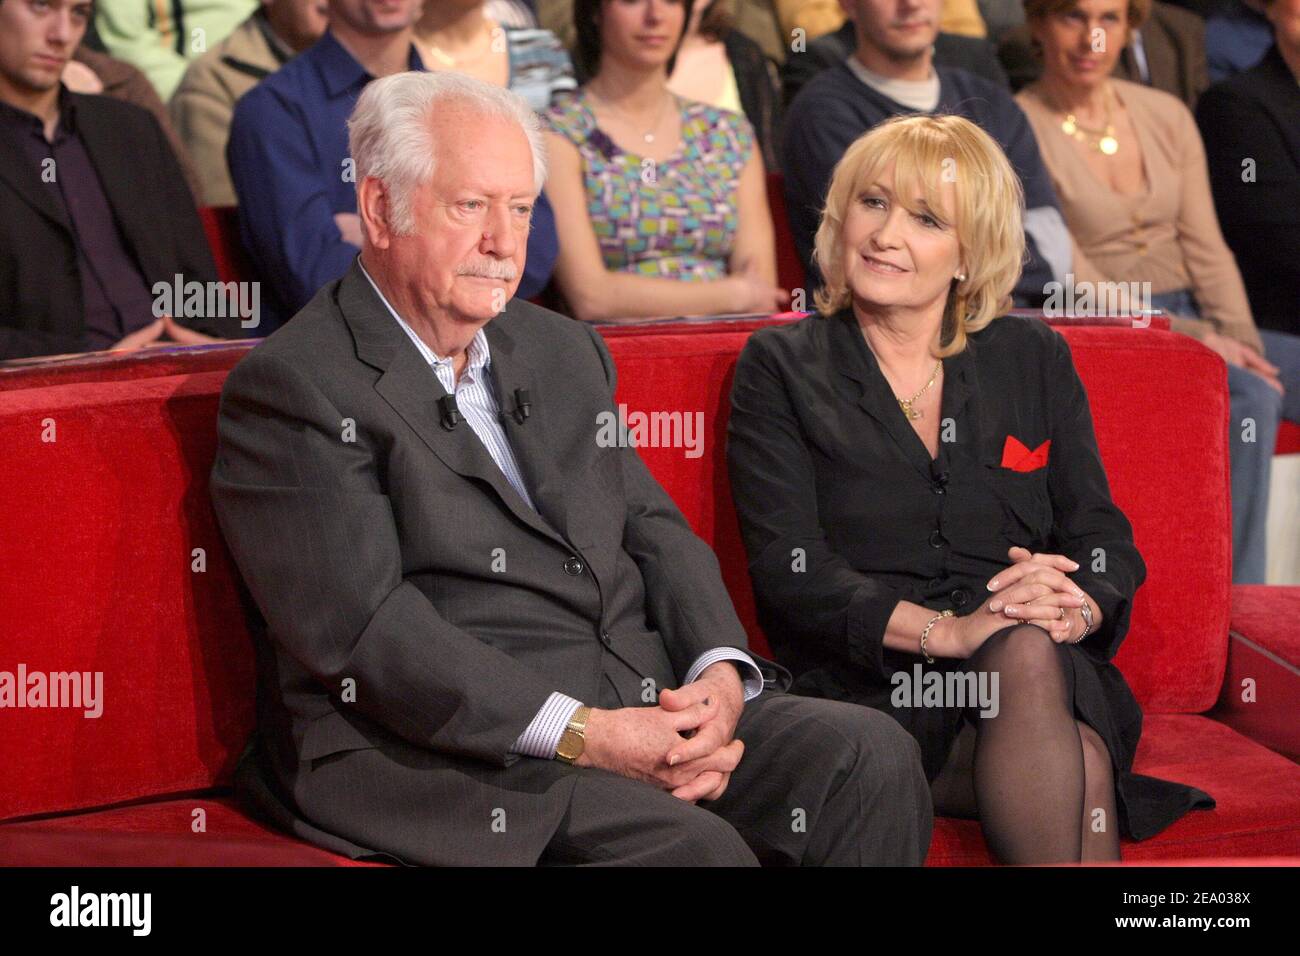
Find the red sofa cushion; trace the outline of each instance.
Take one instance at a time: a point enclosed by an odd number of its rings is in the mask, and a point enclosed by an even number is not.
[[[261,825],[245,816],[229,797],[196,796],[156,801],[112,809],[0,826],[0,859],[6,866],[370,866],[375,864],[353,861]],[[196,833],[195,824],[201,818],[204,828]]]
[[[0,820],[225,785],[252,723],[253,664],[233,567],[219,537],[207,493],[222,370],[131,379],[103,370],[107,379],[0,391],[0,484],[8,506],[0,511],[0,539],[24,544],[0,551],[0,606],[14,609],[0,634],[0,669],[104,671],[105,714],[93,720],[69,710],[15,710],[4,715],[8,732],[0,736],[0,763],[15,786],[0,788]],[[1226,396],[1224,367],[1218,357],[1189,339],[1153,329],[1071,327],[1065,330],[1093,404],[1101,449],[1117,500],[1129,514],[1150,570],[1119,662],[1149,713],[1202,711],[1213,704],[1223,674],[1227,635],[1228,525],[1226,457]],[[747,334],[736,327],[667,327],[612,330],[607,339],[620,371],[618,399],[634,410],[704,411],[705,456],[687,460],[680,449],[643,449],[646,460],[700,534],[715,546],[742,619],[753,628],[752,600],[725,472],[725,415],[734,359]],[[237,357],[241,349],[225,346],[199,353]],[[203,549],[206,570],[193,570],[195,548]],[[52,422],[56,441],[40,440]]]

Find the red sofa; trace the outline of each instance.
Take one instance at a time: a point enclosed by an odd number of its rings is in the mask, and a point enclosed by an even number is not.
[[[103,716],[66,708],[0,708],[0,864],[344,864],[348,861],[273,831],[241,814],[228,795],[232,769],[253,725],[253,662],[232,562],[222,543],[208,498],[218,394],[226,373],[250,345],[221,345],[73,359],[56,365],[0,370],[0,586],[0,672],[103,672]],[[1135,770],[1192,784],[1216,796],[1217,810],[1193,812],[1151,840],[1123,845],[1127,861],[1300,856],[1300,773],[1296,721],[1300,589],[1248,588],[1230,601],[1226,383],[1223,362],[1191,339],[1156,329],[1074,326],[1063,329],[1090,394],[1100,445],[1115,497],[1131,518],[1150,574],[1136,601],[1131,632],[1117,659],[1148,715]],[[736,355],[755,322],[614,327],[604,331],[620,371],[619,399],[635,410],[704,411],[709,445],[698,460],[671,449],[643,449],[645,459],[697,530],[718,552],[728,586],[757,649],[767,650],[759,632],[725,470],[726,401]],[[936,823],[929,863],[951,865],[990,863],[977,823],[941,818]],[[1254,680],[1255,703],[1241,701],[1240,681]]]

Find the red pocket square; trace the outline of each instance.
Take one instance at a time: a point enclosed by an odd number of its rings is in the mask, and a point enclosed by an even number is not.
[[[1026,446],[1013,436],[1008,435],[1005,442],[1001,466],[1017,472],[1030,472],[1045,467],[1048,462],[1051,440],[1044,441],[1038,448],[1030,451]]]

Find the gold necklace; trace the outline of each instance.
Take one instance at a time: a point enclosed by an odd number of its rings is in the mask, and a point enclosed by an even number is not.
[[[913,407],[923,394],[934,385],[942,368],[941,359],[936,365],[929,381],[919,390],[908,399],[895,398],[906,417],[911,420],[917,420],[923,417],[923,413]]]
[[[1105,98],[1106,123],[1103,129],[1089,128],[1080,123],[1073,112],[1067,112],[1061,124],[1062,131],[1067,135],[1107,156],[1114,155],[1119,150],[1119,144],[1115,134],[1115,126],[1113,122],[1113,111],[1108,86]]]

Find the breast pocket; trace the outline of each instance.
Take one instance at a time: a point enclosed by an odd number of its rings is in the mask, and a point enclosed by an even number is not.
[[[986,471],[989,485],[1002,510],[1002,536],[1012,544],[1032,549],[1038,549],[1046,545],[1051,535],[1053,512],[1047,485],[1047,467],[1028,472],[1018,472],[996,465],[988,465]]]

